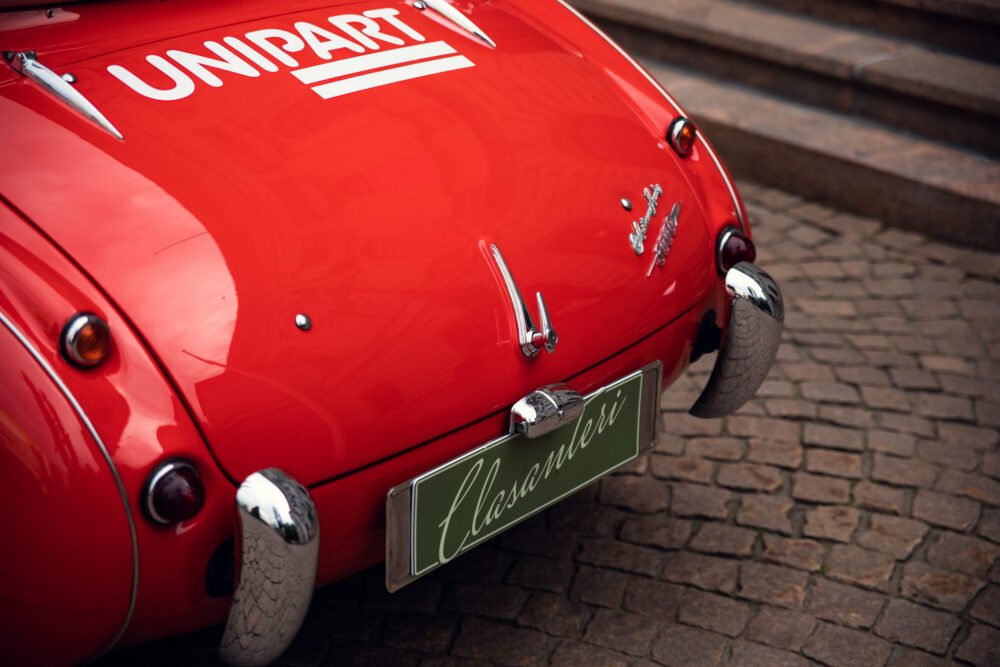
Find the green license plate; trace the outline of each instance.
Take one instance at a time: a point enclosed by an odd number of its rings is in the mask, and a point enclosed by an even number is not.
[[[503,436],[389,491],[387,502],[387,588],[392,591],[446,563],[479,544],[575,492],[638,456],[639,452],[655,440],[661,366],[657,363],[586,396],[584,413],[578,420],[532,441],[518,435]]]

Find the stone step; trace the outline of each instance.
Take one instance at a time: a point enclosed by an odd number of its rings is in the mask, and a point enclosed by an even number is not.
[[[838,113],[813,108],[726,82],[720,82],[655,61],[643,60],[643,64],[673,95],[710,138],[726,165],[738,177],[773,185],[867,216],[876,217],[901,228],[917,231],[940,240],[988,250],[1000,250],[1000,163],[985,157],[895,131]]]
[[[791,99],[862,116],[935,139],[962,145],[989,155],[1000,154],[1000,66],[934,51],[896,38],[873,35],[851,28],[731,0],[573,0],[575,5],[593,18],[628,50],[720,78],[751,85]]]
[[[995,0],[738,0],[753,4],[770,6],[776,9],[892,35],[963,55],[1000,63],[1000,3]]]

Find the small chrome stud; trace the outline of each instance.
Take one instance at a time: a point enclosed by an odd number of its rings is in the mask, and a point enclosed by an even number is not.
[[[300,313],[295,316],[295,324],[298,329],[305,332],[310,331],[312,327],[312,320],[306,313]]]
[[[67,83],[74,84],[78,81],[77,77],[73,74],[68,72],[61,75],[61,79]]]
[[[418,10],[425,10],[427,6],[426,3],[421,0],[417,0],[413,3],[413,7]]]
[[[631,201],[627,198],[621,198],[620,202],[623,208],[627,211],[632,211],[633,205]]]

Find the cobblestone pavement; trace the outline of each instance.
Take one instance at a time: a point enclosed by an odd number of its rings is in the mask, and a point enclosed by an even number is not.
[[[754,401],[729,419],[701,421],[685,415],[712,364],[705,359],[663,396],[664,432],[654,451],[623,470],[395,595],[385,594],[380,567],[318,592],[303,632],[280,664],[291,665],[630,665],[931,665],[954,661],[986,666],[1000,663],[1000,257],[944,246],[772,190],[744,184],[763,266],[779,279],[788,303],[786,334],[776,367]],[[121,652],[99,664],[211,664],[219,628]]]

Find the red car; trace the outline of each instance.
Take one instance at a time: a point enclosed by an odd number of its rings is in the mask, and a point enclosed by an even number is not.
[[[288,647],[305,615],[313,589],[385,560],[387,587],[398,588],[636,457],[656,440],[659,395],[694,357],[719,349],[714,374],[692,413],[709,417],[731,413],[753,394],[774,362],[783,319],[781,292],[755,261],[745,210],[718,156],[673,99],[630,58],[561,0],[374,0],[317,2],[141,0],[10,7],[0,13],[0,408],[0,498],[6,510],[0,643],[5,664],[73,664],[122,646],[228,621],[219,653],[233,665],[264,665]]]

